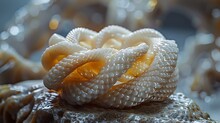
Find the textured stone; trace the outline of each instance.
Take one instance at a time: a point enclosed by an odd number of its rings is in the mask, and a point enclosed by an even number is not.
[[[180,93],[173,94],[166,100],[162,102],[147,102],[143,104],[139,105],[135,107],[124,109],[107,109],[99,107],[94,105],[72,106],[68,104],[64,101],[60,99],[59,95],[55,92],[49,91],[43,86],[42,81],[28,81],[30,82],[21,83],[14,85],[6,85],[0,86],[0,122],[9,123],[18,122],[44,122],[48,123],[53,122],[64,122],[66,123],[75,121],[90,122],[154,122],[212,122],[216,122],[211,119],[207,113],[202,112],[195,102]]]

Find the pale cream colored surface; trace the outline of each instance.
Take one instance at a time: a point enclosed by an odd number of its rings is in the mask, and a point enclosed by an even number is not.
[[[51,37],[49,41],[49,46],[43,54],[42,57],[42,65],[49,71],[44,79],[44,83],[46,87],[60,92],[62,98],[66,100],[69,103],[74,105],[78,104],[79,105],[87,103],[91,103],[98,104],[105,107],[114,107],[121,108],[134,106],[147,101],[162,101],[172,94],[176,87],[176,84],[178,77],[176,65],[178,49],[175,41],[166,40],[160,33],[152,29],[144,29],[133,32],[130,31],[118,26],[108,26],[98,33],[87,29],[81,28],[74,29],[64,38],[56,34]]]

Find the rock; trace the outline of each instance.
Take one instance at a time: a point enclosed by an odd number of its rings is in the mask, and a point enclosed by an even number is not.
[[[61,122],[66,123],[75,121],[88,122],[132,122],[130,121],[139,122],[202,122],[216,122],[211,119],[207,113],[202,112],[195,102],[190,99],[186,97],[181,93],[176,93],[172,95],[166,100],[162,102],[147,102],[143,104],[139,105],[135,107],[124,109],[108,109],[93,105],[73,106],[68,104],[60,98],[58,93],[48,90],[43,86],[42,81],[31,81],[14,85],[0,85],[0,122],[6,123],[21,122],[27,123],[32,122],[40,123]]]

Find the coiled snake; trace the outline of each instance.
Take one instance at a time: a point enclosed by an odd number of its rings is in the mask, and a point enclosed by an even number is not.
[[[69,103],[73,105],[81,105],[87,103],[97,104],[104,107],[108,107],[121,108],[135,106],[143,102],[150,101],[162,101],[168,97],[174,92],[178,78],[178,72],[176,66],[178,51],[175,41],[167,40],[158,32],[152,29],[143,29],[133,32],[130,31],[118,26],[107,26],[98,33],[84,28],[77,28],[72,30],[65,38],[56,34],[51,37],[49,41],[49,46],[42,55],[42,64],[45,69],[49,71],[44,79],[44,83],[47,88],[58,91],[63,99],[64,99]]]

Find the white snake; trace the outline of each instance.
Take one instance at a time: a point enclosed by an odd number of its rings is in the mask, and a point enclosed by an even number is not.
[[[44,79],[44,83],[47,88],[58,91],[63,99],[64,99],[69,103],[73,105],[81,105],[87,103],[97,104],[104,107],[110,107],[121,108],[135,106],[143,102],[150,101],[162,101],[171,95],[175,90],[178,77],[176,66],[178,51],[175,41],[166,40],[160,33],[152,29],[142,29],[132,33],[130,31],[118,26],[108,26],[100,31],[99,33],[86,29],[80,28],[73,29],[65,38],[56,34],[51,37],[49,41],[49,46],[42,55],[42,64],[48,72]]]

